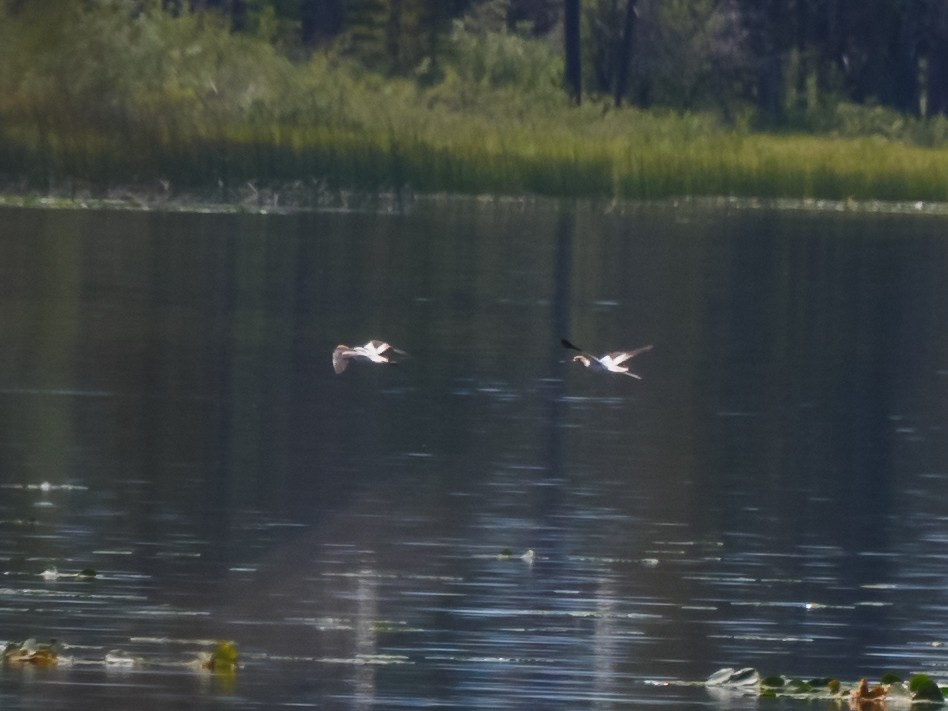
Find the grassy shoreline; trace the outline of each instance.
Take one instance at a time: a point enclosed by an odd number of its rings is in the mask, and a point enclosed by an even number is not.
[[[265,195],[306,208],[336,202],[344,195],[443,194],[574,197],[611,201],[728,198],[746,200],[948,202],[948,119],[917,120],[873,108],[839,105],[823,109],[822,122],[834,133],[760,133],[748,129],[752,119],[739,113],[726,123],[711,113],[615,108],[602,97],[590,96],[577,108],[563,96],[559,48],[506,33],[472,35],[459,27],[445,41],[453,48],[436,78],[382,76],[332,50],[292,61],[268,40],[235,35],[212,18],[195,13],[172,18],[155,4],[134,17],[115,8],[67,3],[75,29],[51,41],[42,17],[11,16],[0,27],[0,191],[23,195],[102,197],[124,191],[153,204],[187,196],[210,202],[247,202]]]
[[[282,129],[264,137],[258,129],[197,141],[122,140],[107,136],[45,138],[30,147],[7,140],[0,142],[4,193],[61,195],[77,188],[92,197],[122,189],[157,201],[178,195],[206,195],[223,202],[246,198],[242,192],[282,192],[299,206],[314,206],[344,192],[378,194],[395,192],[518,195],[626,200],[715,198],[948,203],[948,149],[911,146],[875,138],[836,138],[722,133],[690,140],[653,140],[653,136],[596,138],[547,129],[489,132],[477,130],[441,137],[411,131],[380,134],[336,130]]]

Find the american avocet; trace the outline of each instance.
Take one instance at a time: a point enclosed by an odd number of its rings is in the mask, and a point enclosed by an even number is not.
[[[382,364],[395,363],[390,354],[407,355],[404,351],[397,349],[385,342],[378,340],[371,340],[363,346],[351,347],[341,344],[334,349],[332,356],[332,362],[335,373],[342,373],[346,368],[350,360],[355,360]]]
[[[617,373],[640,379],[642,377],[629,371],[628,367],[621,364],[634,357],[653,348],[651,344],[629,351],[617,351],[598,357],[584,351],[564,338],[560,341],[565,348],[578,351],[578,355],[574,356],[573,361],[581,363],[585,367],[593,371]]]

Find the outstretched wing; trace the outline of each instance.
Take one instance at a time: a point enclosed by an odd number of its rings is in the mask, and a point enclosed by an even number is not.
[[[651,344],[638,348],[631,351],[620,351],[609,353],[606,357],[610,359],[613,364],[618,365],[642,353],[652,349],[654,345]]]
[[[333,367],[336,374],[342,373],[346,368],[350,358],[356,353],[346,345],[339,345],[333,350],[332,359]]]
[[[565,338],[561,338],[561,343],[565,348],[577,351],[583,353],[584,351],[580,348],[573,344]]]
[[[368,350],[373,351],[378,354],[381,354],[392,347],[388,343],[378,340],[374,339],[365,344],[364,348]]]
[[[378,354],[381,355],[388,351],[400,355],[408,355],[405,351],[398,349],[386,342],[378,340],[370,340],[365,346],[365,348],[373,350]]]

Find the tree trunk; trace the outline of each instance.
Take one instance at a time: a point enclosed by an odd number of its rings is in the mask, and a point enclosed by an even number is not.
[[[781,30],[787,26],[782,5],[778,0],[764,2],[753,0],[745,6],[745,20],[749,35],[748,42],[756,62],[756,99],[758,114],[761,121],[768,125],[779,125],[784,119],[784,104],[785,78],[784,55],[789,40]]]
[[[403,69],[402,63],[403,59],[401,50],[402,18],[402,6],[401,0],[391,0],[389,8],[388,21],[386,31],[386,52],[390,66],[395,73],[400,73]]]
[[[231,18],[231,29],[235,32],[242,32],[247,30],[247,8],[245,0],[231,0],[229,10]]]
[[[343,9],[341,0],[301,0],[300,4],[301,34],[301,42],[307,46],[314,46],[339,35],[343,26]]]
[[[929,23],[928,38],[926,91],[927,97],[926,115],[932,116],[940,114],[948,116],[948,8],[943,4],[939,4],[932,9],[932,16]]]
[[[930,116],[941,114],[948,115],[948,44],[944,43],[931,48],[928,55],[927,98],[926,114]]]
[[[616,108],[620,107],[627,86],[629,70],[633,47],[633,38],[637,14],[636,9],[636,0],[627,0],[625,20],[618,50],[614,102]]]
[[[757,101],[759,111],[766,124],[777,125],[783,121],[784,115],[783,97],[784,87],[784,73],[782,59],[773,49],[769,54],[761,57],[758,76],[758,92]]]
[[[564,0],[564,38],[565,72],[566,89],[570,97],[577,105],[581,103],[582,85],[580,43],[580,0]]]
[[[917,18],[914,7],[910,5],[903,12],[897,34],[894,39],[893,55],[891,59],[894,65],[889,93],[891,103],[898,111],[918,116],[920,109],[919,69],[917,39]]]
[[[838,90],[839,78],[844,73],[842,36],[843,36],[839,14],[838,0],[828,0],[824,9],[823,24],[823,32],[821,36],[817,79],[819,91],[823,97],[831,98],[832,92]]]

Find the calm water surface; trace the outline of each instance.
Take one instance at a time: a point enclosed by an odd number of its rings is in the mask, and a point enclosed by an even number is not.
[[[0,708],[206,708],[757,708],[758,700],[712,694],[698,683],[722,666],[755,666],[763,673],[852,678],[922,671],[948,682],[948,224],[935,217],[648,208],[613,215],[588,207],[457,202],[421,203],[406,215],[349,212],[266,216],[3,209],[0,226],[0,640],[61,639],[66,645],[58,668],[0,667]],[[643,380],[596,375],[570,363],[561,335],[597,352],[655,343],[632,363]],[[384,338],[411,353],[397,368],[356,365],[337,377],[329,364],[334,345]],[[235,675],[208,674],[188,665],[219,638],[237,642],[242,664]],[[142,660],[131,668],[104,664],[113,649]],[[98,573],[92,582],[71,576],[88,567]]]

